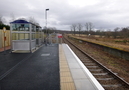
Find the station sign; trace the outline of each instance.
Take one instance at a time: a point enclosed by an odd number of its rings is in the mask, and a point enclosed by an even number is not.
[[[57,34],[58,38],[62,38],[62,34]]]
[[[3,32],[6,33],[6,29],[7,28],[3,27]]]

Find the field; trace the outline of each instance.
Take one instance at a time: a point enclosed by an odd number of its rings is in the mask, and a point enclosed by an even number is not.
[[[129,53],[129,38],[124,39],[120,39],[120,38],[115,39],[111,37],[107,38],[108,37],[101,37],[98,35],[94,35],[88,36],[82,35],[78,36],[80,35],[70,35],[70,36],[79,38],[80,39],[81,39],[91,42],[95,43],[109,47],[114,48],[119,50],[128,51]]]

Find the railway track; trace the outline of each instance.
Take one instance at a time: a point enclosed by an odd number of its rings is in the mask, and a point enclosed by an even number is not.
[[[106,90],[129,90],[129,84],[120,77],[117,75],[118,74],[111,71],[111,70],[107,68],[96,60],[81,49],[80,48],[79,46],[74,43],[74,44],[68,40],[68,39],[64,37],[63,40],[64,43],[68,44],[71,48],[76,54],[84,64],[89,70],[93,75],[100,83],[105,89]]]

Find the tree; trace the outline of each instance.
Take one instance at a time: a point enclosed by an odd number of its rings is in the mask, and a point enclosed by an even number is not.
[[[3,18],[1,14],[0,17],[0,24],[3,24]]]
[[[4,26],[7,30],[10,30],[10,26],[9,25],[1,24],[0,24],[0,29],[3,29]]]
[[[72,35],[73,33],[73,29],[71,25],[70,27]]]
[[[88,32],[89,30],[89,23],[87,21],[85,24],[86,31]]]
[[[36,24],[37,22],[34,17],[29,17],[29,22]]]
[[[90,22],[86,22],[85,25],[86,31],[87,33],[91,33],[91,31],[92,31],[94,27],[92,23]]]
[[[92,31],[94,27],[93,23],[89,22],[89,31],[91,32]]]
[[[109,38],[110,38],[110,37],[112,34],[110,29],[109,29],[105,32],[105,36]]]
[[[113,36],[115,39],[118,35],[118,32],[120,28],[118,27],[117,27],[114,29]]]
[[[80,35],[80,33],[83,27],[81,24],[82,23],[78,23],[77,27],[79,32],[79,37]]]
[[[48,27],[47,31],[48,29],[48,33],[52,33],[56,32],[57,28],[56,30],[56,27]]]
[[[121,32],[121,36],[125,38],[129,37],[129,27],[124,27],[126,28],[122,28],[120,32]]]
[[[45,25],[43,28],[43,32],[48,34],[49,33],[58,33],[57,29],[55,28],[57,27],[48,27],[47,29]]]
[[[74,32],[74,36],[76,31],[77,25],[76,24],[72,24],[71,28],[72,28]]]
[[[4,26],[7,30],[10,30],[10,26],[9,25],[5,25],[4,22],[6,22],[5,17],[4,19],[2,15],[0,15],[0,29],[3,29]]]

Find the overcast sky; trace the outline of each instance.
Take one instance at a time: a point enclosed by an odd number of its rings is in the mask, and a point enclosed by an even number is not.
[[[48,27],[56,27],[57,29],[64,30],[70,30],[70,25],[80,23],[84,25],[87,22],[92,22],[94,25],[96,29],[113,29],[116,27],[125,27],[129,26],[129,0],[1,0],[0,3],[0,13],[6,21],[8,24],[14,15],[15,19],[21,18],[25,18],[27,19],[30,17],[34,17],[37,22],[43,27],[45,26],[45,9],[49,8],[49,11],[47,11],[48,17]]]

